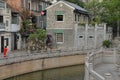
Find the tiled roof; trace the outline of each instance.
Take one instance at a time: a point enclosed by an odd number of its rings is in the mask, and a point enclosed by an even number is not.
[[[64,2],[69,5],[73,7],[79,12],[88,14],[88,11],[81,7],[76,4],[66,1],[62,0]]]

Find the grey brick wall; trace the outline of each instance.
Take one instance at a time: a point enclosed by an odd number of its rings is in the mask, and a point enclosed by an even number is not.
[[[47,28],[72,28],[74,26],[73,21],[74,14],[73,13],[73,9],[69,7],[63,3],[61,4],[64,6],[60,7],[61,3],[60,3],[56,5],[55,6],[48,9],[47,10]],[[56,17],[55,14],[56,16],[55,12],[58,11],[64,11],[64,21],[60,21],[62,22],[59,21],[56,21]]]
[[[68,47],[74,47],[74,33],[72,29],[63,29],[64,33],[63,31],[64,39],[64,40],[63,44],[60,44],[56,43],[55,34],[57,33],[54,33],[55,29],[51,29],[47,30],[47,33],[51,34],[53,37],[53,46],[56,47],[63,47],[63,46],[67,48]]]

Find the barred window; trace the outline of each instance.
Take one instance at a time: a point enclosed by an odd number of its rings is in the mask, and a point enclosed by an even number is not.
[[[63,43],[63,33],[56,33],[56,42],[61,43]]]

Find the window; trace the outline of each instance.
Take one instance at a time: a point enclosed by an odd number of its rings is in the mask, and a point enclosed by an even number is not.
[[[57,21],[63,21],[63,15],[57,15]]]
[[[83,38],[83,36],[79,36],[79,38]]]
[[[12,13],[12,24],[18,24],[19,23],[19,19],[18,14],[14,13]]]
[[[5,8],[5,3],[4,2],[0,2],[0,8]]]
[[[55,11],[56,19],[56,21],[63,21],[64,19],[64,17],[65,11]]]
[[[3,16],[0,16],[0,23],[3,23]]]
[[[56,42],[59,43],[63,43],[63,33],[56,33]]]
[[[77,21],[77,15],[75,13],[75,21]]]
[[[89,36],[89,38],[93,38],[93,36]]]

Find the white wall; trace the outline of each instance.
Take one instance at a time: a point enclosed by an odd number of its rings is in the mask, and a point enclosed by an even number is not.
[[[110,40],[112,39],[112,37],[108,37],[108,36],[112,36],[112,32],[107,33],[106,30],[105,26],[106,28],[106,24],[105,24],[101,26],[100,26],[96,24],[95,26],[90,27],[89,25],[83,26],[78,26],[77,24],[77,27],[75,26],[77,29],[78,30],[74,32],[78,32],[75,34],[75,37],[78,37],[76,38],[75,39],[75,46],[79,49],[83,49],[81,50],[86,49],[93,49],[98,48],[102,46],[102,42],[107,39]]]
[[[11,28],[10,31],[13,32],[18,32],[20,29],[20,25],[16,24],[11,24]]]

